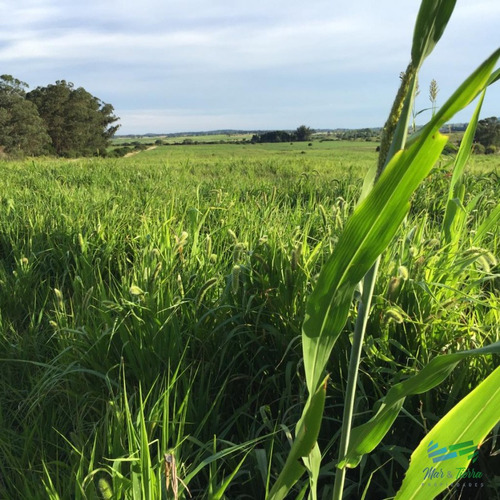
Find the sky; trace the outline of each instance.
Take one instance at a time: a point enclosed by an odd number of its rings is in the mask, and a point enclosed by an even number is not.
[[[84,0],[0,0],[0,74],[10,74],[34,88],[65,80],[85,89],[105,102],[112,104],[121,124],[118,134],[167,133],[224,129],[253,130],[293,129],[303,124],[315,129],[379,127],[384,124],[399,83],[399,75],[409,62],[414,21],[420,5],[419,0],[248,0]],[[429,108],[428,90],[430,81],[436,79],[439,89],[437,104],[443,103],[469,74],[500,45],[500,2],[496,0],[459,0],[443,38],[422,68],[417,110]],[[500,116],[500,87],[499,83],[488,91],[481,117]],[[453,122],[467,122],[473,110],[469,108],[454,118]],[[422,124],[430,115],[429,111],[418,115]]]

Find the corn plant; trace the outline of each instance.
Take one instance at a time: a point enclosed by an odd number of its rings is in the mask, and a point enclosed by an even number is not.
[[[306,306],[306,315],[302,329],[302,342],[308,397],[302,415],[296,427],[295,438],[288,458],[269,495],[273,500],[283,498],[306,470],[309,474],[310,498],[315,500],[321,462],[321,454],[317,441],[324,408],[327,384],[325,370],[331,351],[345,324],[355,289],[360,282],[361,296],[353,339],[333,499],[341,499],[346,467],[356,466],[363,455],[373,450],[387,432],[399,413],[406,395],[426,392],[442,382],[462,357],[499,352],[499,343],[480,349],[436,358],[417,375],[391,388],[374,417],[362,428],[351,429],[355,392],[360,356],[381,254],[392,239],[409,210],[409,199],[437,161],[448,139],[438,131],[454,114],[465,107],[499,77],[493,72],[500,53],[499,49],[483,63],[457,90],[433,117],[427,125],[407,141],[407,131],[415,94],[419,69],[441,37],[454,8],[455,1],[423,0],[416,22],[410,63],[402,78],[401,86],[385,127],[378,166],[367,179],[359,204],[348,221],[331,256],[324,266]],[[483,417],[473,430],[469,429],[475,439],[481,441],[498,420],[499,390],[488,392],[499,380],[500,372],[496,370],[468,396],[467,404]],[[452,246],[451,225],[460,223],[451,212],[455,198],[450,199],[446,220],[448,243]],[[414,498],[406,485],[413,484],[417,475],[413,466],[410,470],[398,498]],[[454,430],[464,428],[457,423],[458,409],[453,409],[443,420],[444,426],[453,421]],[[452,192],[457,186],[463,164],[459,154]],[[463,432],[446,434],[453,444],[463,437]],[[467,457],[461,456],[461,466],[467,464]],[[421,456],[422,446],[415,451],[415,457]],[[490,401],[495,403],[479,412]]]

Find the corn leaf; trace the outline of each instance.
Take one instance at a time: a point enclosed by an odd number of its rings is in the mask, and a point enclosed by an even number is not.
[[[415,66],[419,67],[425,58],[430,54],[441,37],[447,25],[456,4],[456,0],[423,0],[419,10],[414,31],[412,49],[412,61]]]
[[[500,366],[468,395],[464,398],[437,423],[412,454],[409,468],[403,481],[401,488],[396,496],[396,500],[427,500],[433,498],[458,479],[465,470],[474,456],[474,452],[460,453],[460,450],[468,451],[462,445],[472,444],[472,448],[479,446],[490,431],[500,420]],[[431,443],[435,443],[447,448],[452,454],[440,457],[441,461],[435,462],[433,458],[429,458],[428,450]],[[429,484],[430,480],[425,480],[426,474],[437,462],[439,465],[439,481],[432,481],[431,488]],[[440,472],[443,472],[442,478]]]
[[[303,328],[303,339],[304,362],[309,393],[314,393],[321,379],[332,348],[346,321],[353,293],[356,286],[391,240],[409,208],[409,198],[421,181],[428,173],[438,158],[447,140],[443,135],[436,133],[406,151],[398,153],[387,166],[378,181],[368,195],[358,206],[346,226],[333,253],[323,268],[315,288],[308,300]],[[416,164],[420,165],[420,169],[410,168]]]
[[[456,156],[453,173],[450,184],[448,199],[450,200],[456,197],[457,195],[456,189],[461,179],[467,162],[470,156],[473,142],[482,105],[484,100],[486,89],[483,91],[477,104],[473,115],[470,120],[461,142],[459,150]]]
[[[317,490],[321,465],[321,452],[317,441],[315,445],[311,451],[308,456],[303,458],[303,462],[308,472],[309,476],[309,493],[308,500],[317,500]]]
[[[327,376],[315,392],[308,400],[302,416],[297,425],[296,436],[291,449],[284,466],[277,480],[269,494],[268,500],[282,500],[304,472],[305,468],[299,460],[309,457],[306,462],[312,469],[313,475],[319,474],[317,456],[319,449],[317,446],[317,439],[319,432],[323,413],[326,394]]]
[[[373,188],[356,208],[330,257],[324,266],[306,306],[306,313],[302,331],[302,341],[307,385],[310,394],[314,394],[321,380],[332,349],[346,321],[355,287],[392,239],[408,210],[410,197],[437,160],[447,139],[438,131],[452,116],[465,107],[489,84],[491,75],[500,53],[500,48],[491,56],[466,80],[425,127],[411,139],[411,144],[406,150],[398,152],[391,160]]]
[[[493,72],[489,80],[488,85],[490,85],[494,83],[499,80],[500,80],[500,68]]]
[[[498,49],[488,58],[467,78],[438,111],[430,122],[416,133],[409,138],[408,144],[412,144],[429,133],[429,130],[434,130],[437,124],[439,129],[453,117],[458,112],[463,109],[469,104],[488,86],[494,83],[500,79],[500,70],[493,70],[500,56],[500,49]]]
[[[324,371],[332,349],[345,324],[355,288],[394,236],[402,220],[408,212],[410,197],[436,162],[447,140],[438,130],[452,117],[466,106],[491,82],[492,72],[500,53],[500,48],[489,58],[464,82],[427,125],[411,138],[406,149],[395,154],[383,171],[375,185],[358,205],[347,223],[335,249],[323,267],[314,290],[308,300],[302,330],[302,339],[305,373],[309,396],[297,428],[297,436],[284,467],[268,498],[275,500],[283,498],[305,470],[298,460],[309,455],[316,442],[309,442],[312,437],[317,438],[322,418],[322,412],[315,409],[324,406]],[[318,390],[323,396],[321,406],[313,402],[318,396]],[[303,435],[305,428],[311,429],[312,425],[316,430]],[[304,449],[304,439],[307,439],[307,453]]]
[[[411,56],[411,62],[402,78],[402,85],[394,103],[389,120],[384,128],[386,131],[395,125],[394,135],[386,158],[380,159],[386,162],[391,159],[398,150],[404,147],[406,140],[411,110],[413,108],[419,70],[426,57],[431,53],[441,37],[453,12],[457,0],[422,0],[414,29]],[[384,140],[382,142],[380,151],[384,152]],[[398,108],[402,106],[401,113],[398,117]],[[397,119],[397,126],[392,120]]]
[[[459,150],[456,156],[454,167],[449,190],[448,199],[443,224],[444,241],[451,246],[450,250],[455,249],[465,223],[467,212],[464,208],[462,203],[464,198],[465,188],[462,181],[463,172],[472,150],[472,145],[476,130],[482,105],[484,100],[486,87],[481,94],[478,104],[464,134]]]
[[[464,351],[436,357],[416,375],[392,387],[383,400],[377,414],[364,424],[357,427],[352,430],[348,451],[345,458],[339,462],[338,467],[357,467],[363,455],[370,452],[378,445],[389,430],[400,411],[406,396],[423,393],[437,386],[448,377],[462,359],[472,356],[500,353],[500,342],[487,346],[472,350]]]

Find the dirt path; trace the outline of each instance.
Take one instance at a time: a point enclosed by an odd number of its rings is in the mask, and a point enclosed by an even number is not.
[[[157,148],[157,146],[150,146],[144,150],[133,151],[128,153],[124,155],[125,158],[128,157],[136,155],[144,151],[149,151]]]

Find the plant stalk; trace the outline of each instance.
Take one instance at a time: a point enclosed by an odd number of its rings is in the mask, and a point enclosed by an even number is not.
[[[349,364],[348,376],[339,450],[339,462],[345,457],[349,444],[354,409],[357,380],[363,342],[380,261],[380,255],[362,280],[362,293],[357,315]],[[384,128],[378,167],[374,182],[378,180],[388,162],[397,151],[404,148],[406,140],[410,115],[413,104],[416,88],[418,69],[411,62],[401,77],[401,85]],[[334,485],[333,500],[341,500],[344,486],[346,472],[345,468],[337,468]]]
[[[341,437],[339,452],[339,461],[346,455],[349,443],[354,409],[357,380],[363,342],[370,310],[373,293],[377,275],[380,259],[379,257],[365,276],[363,280],[363,288],[356,321],[353,337],[353,344],[351,350],[345,401],[342,424]],[[346,472],[346,467],[342,468],[337,468],[334,485],[333,500],[341,500],[344,484]]]

